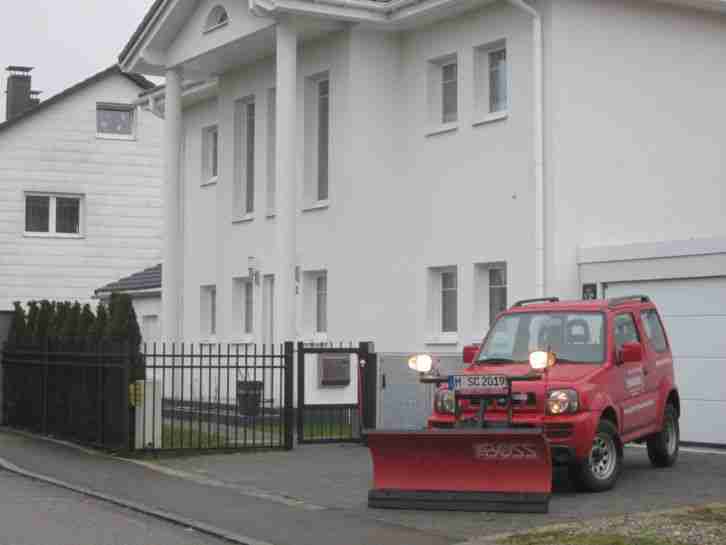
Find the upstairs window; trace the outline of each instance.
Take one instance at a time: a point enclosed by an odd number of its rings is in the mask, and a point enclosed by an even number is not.
[[[509,83],[509,72],[506,43],[503,39],[498,41],[482,45],[474,48],[474,109],[477,116],[473,124],[506,118],[509,107],[510,96]]]
[[[329,198],[330,176],[330,151],[331,147],[330,124],[330,105],[331,89],[329,73],[325,72],[307,77],[305,81],[305,129],[306,137],[305,141],[304,182],[304,208],[309,209],[318,209],[327,207]]]
[[[458,313],[457,296],[457,277],[456,270],[446,270],[441,272],[440,276],[441,286],[441,333],[456,333],[458,329],[457,318]]]
[[[96,113],[97,129],[97,136],[100,138],[123,139],[132,139],[134,136],[134,127],[135,123],[134,112],[134,107],[130,105],[101,103],[97,105]]]
[[[25,230],[26,234],[69,236],[81,236],[81,196],[62,195],[25,194]]]
[[[220,5],[216,5],[210,12],[207,18],[205,26],[205,32],[209,32],[225,25],[229,22],[229,17],[227,12],[225,8]]]
[[[443,131],[454,130],[459,119],[459,70],[457,54],[453,53],[429,60],[427,64],[427,105],[428,109],[427,122],[428,128],[427,134],[437,134]]]
[[[216,182],[218,175],[218,169],[219,165],[218,156],[218,127],[215,125],[203,129],[202,140],[202,182],[203,184]]]
[[[255,191],[255,121],[256,113],[254,97],[240,100],[235,103],[235,160],[237,184],[235,193],[237,213],[244,217],[254,213]]]
[[[490,113],[505,112],[508,108],[507,64],[506,53],[506,49],[503,48],[492,51],[488,53],[489,63],[489,109]]]
[[[323,201],[328,199],[328,182],[329,138],[329,80],[318,81],[318,146],[317,201]]]
[[[458,67],[456,62],[445,64],[441,67],[442,105],[442,123],[449,123],[457,121],[458,115],[458,90],[457,75]]]

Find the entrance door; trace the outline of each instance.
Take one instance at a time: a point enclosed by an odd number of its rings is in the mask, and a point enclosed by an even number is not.
[[[275,329],[274,318],[274,275],[265,275],[263,279],[263,292],[262,297],[263,301],[262,312],[262,341],[264,345],[270,345],[275,343],[275,338],[274,333]]]

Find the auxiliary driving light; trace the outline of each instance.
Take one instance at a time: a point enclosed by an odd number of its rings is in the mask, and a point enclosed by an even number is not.
[[[541,371],[553,366],[555,362],[555,354],[551,352],[547,351],[535,351],[530,353],[529,360],[530,366],[535,370]]]
[[[427,373],[431,371],[433,363],[432,357],[427,354],[418,354],[420,355],[415,355],[409,358],[408,363],[409,368],[420,373]]]

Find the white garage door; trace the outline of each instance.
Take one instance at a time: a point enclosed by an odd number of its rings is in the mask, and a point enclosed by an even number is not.
[[[681,433],[684,441],[726,445],[726,277],[619,283],[609,283],[605,288],[605,297],[635,294],[645,294],[651,297],[660,311],[671,343],[682,404]]]

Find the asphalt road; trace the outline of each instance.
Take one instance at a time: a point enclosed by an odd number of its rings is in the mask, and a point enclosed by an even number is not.
[[[0,470],[0,545],[211,545],[221,545],[226,542],[215,540],[205,535],[112,505]]]

